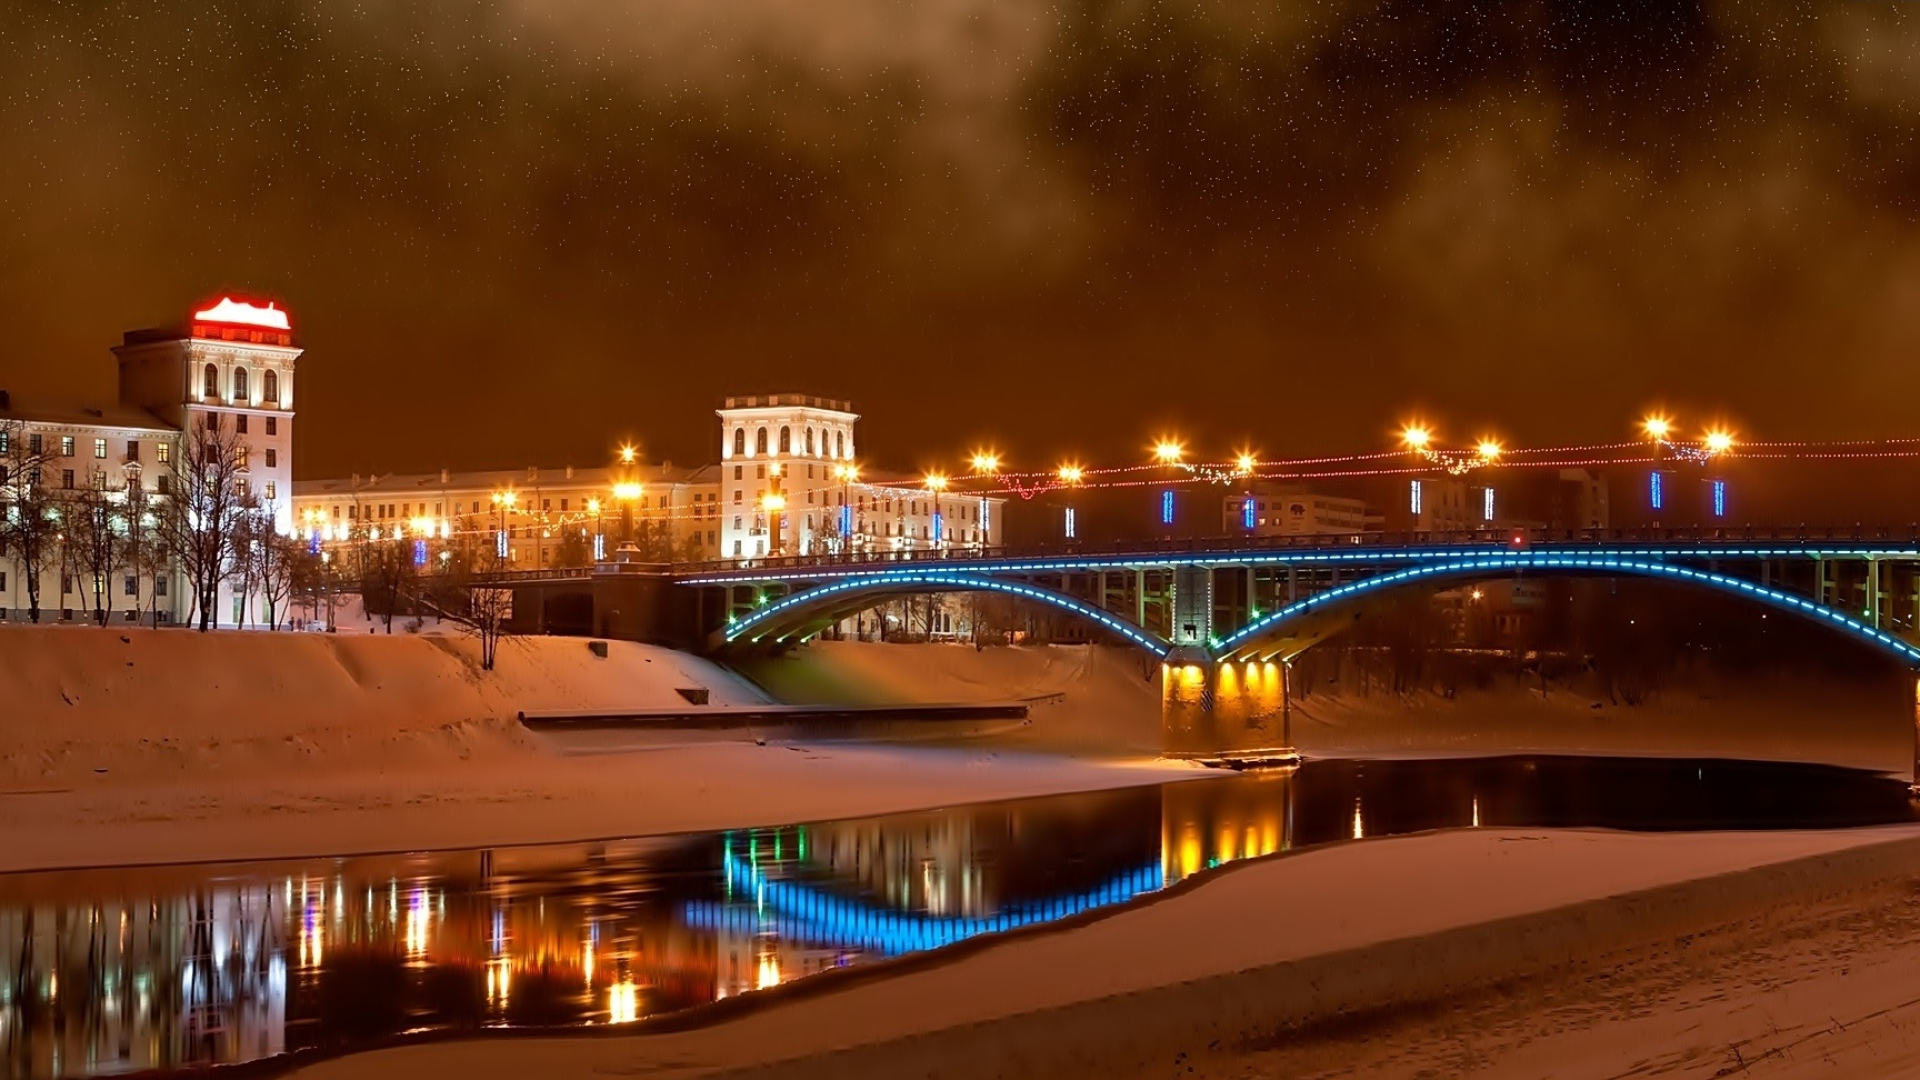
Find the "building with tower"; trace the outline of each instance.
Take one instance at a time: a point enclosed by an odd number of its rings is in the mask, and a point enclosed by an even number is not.
[[[118,401],[111,407],[50,408],[14,401],[0,390],[0,457],[32,461],[37,477],[0,475],[0,500],[16,515],[23,500],[19,485],[35,484],[55,507],[88,487],[119,506],[171,495],[173,470],[194,431],[225,433],[235,442],[237,496],[271,515],[278,532],[293,532],[292,445],[296,361],[300,355],[286,310],[225,297],[194,313],[184,327],[128,331],[113,352],[118,360]],[[163,622],[184,622],[193,615],[194,598],[178,568],[156,564],[117,570],[106,587],[112,620],[131,622],[152,612]],[[62,529],[38,576],[42,621],[76,621],[90,617],[96,591],[70,556],[71,541]],[[26,619],[31,595],[19,552],[0,554],[0,620]],[[212,615],[219,626],[245,626],[262,621],[229,584],[222,583]]]

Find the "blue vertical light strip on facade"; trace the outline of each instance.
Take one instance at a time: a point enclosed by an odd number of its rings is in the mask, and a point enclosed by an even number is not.
[[[936,511],[932,516],[932,537],[935,542],[940,542],[943,538],[943,530],[944,524],[943,515]]]
[[[843,536],[850,536],[852,532],[852,506],[844,503],[839,507],[840,531]]]
[[[1663,483],[1662,474],[1656,469],[1650,475],[1650,501],[1652,509],[1657,510],[1663,509],[1664,502],[1663,493]]]
[[[1418,479],[1410,481],[1410,511],[1414,514],[1421,514],[1423,498],[1423,482]]]
[[[1174,518],[1174,492],[1169,489],[1162,492],[1161,505],[1161,522],[1164,526],[1173,524]]]
[[[310,554],[317,555],[321,552],[321,532],[317,529],[313,529],[310,533],[308,547]]]
[[[1251,532],[1255,527],[1255,500],[1249,496],[1243,503],[1243,527]]]
[[[1076,516],[1074,507],[1067,507],[1065,511],[1065,536],[1069,539],[1075,538],[1076,534]]]
[[[1726,516],[1726,481],[1722,479],[1714,479],[1712,483],[1712,494],[1713,516],[1718,518]]]
[[[603,561],[605,558],[605,538],[604,534],[595,534],[593,541],[593,557],[595,561]]]
[[[1483,490],[1483,521],[1490,522],[1494,519],[1495,505],[1495,499],[1494,490],[1489,486]]]
[[[428,559],[428,545],[424,539],[416,539],[414,543],[413,561],[416,566],[426,566]]]
[[[509,545],[507,533],[503,530],[495,532],[496,540],[496,551],[497,557],[503,560],[507,558]]]

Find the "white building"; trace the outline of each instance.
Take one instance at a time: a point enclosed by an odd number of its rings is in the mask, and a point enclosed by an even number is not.
[[[54,457],[53,473],[41,482],[59,490],[91,486],[123,499],[134,488],[164,497],[169,493],[170,469],[189,431],[196,427],[233,433],[242,454],[242,494],[269,508],[283,533],[292,529],[292,428],[296,361],[302,350],[294,345],[287,312],[272,304],[258,305],[225,298],[194,314],[186,329],[129,331],[118,348],[119,402],[114,408],[64,409],[14,408],[10,400],[0,399],[0,431]],[[127,573],[111,587],[113,618],[132,621],[155,600],[164,620],[186,621],[193,599],[184,579],[174,571],[156,577]],[[41,581],[42,620],[83,618],[93,605],[92,586],[61,570],[63,559],[51,559]],[[17,558],[0,557],[0,618],[25,619],[29,595]],[[240,599],[223,583],[213,615],[220,626],[252,623],[261,616],[240,610]]]
[[[1318,493],[1303,487],[1255,483],[1249,490],[1225,499],[1223,526],[1228,534],[1267,537],[1298,536],[1353,536],[1380,528],[1379,519],[1369,514],[1367,504],[1362,500]]]
[[[668,464],[626,466],[390,474],[298,482],[294,489],[294,522],[311,547],[332,552],[357,539],[413,538],[425,559],[432,560],[452,542],[476,537],[518,569],[557,567],[611,560],[630,531],[645,560],[699,561],[718,558],[720,521],[718,468],[685,469]]]
[[[721,502],[720,556],[729,560],[842,552],[975,550],[999,545],[1002,497],[940,489],[938,480],[872,473],[857,463],[854,427],[858,419],[848,402],[793,394],[729,397],[718,412],[721,422],[720,498]]]

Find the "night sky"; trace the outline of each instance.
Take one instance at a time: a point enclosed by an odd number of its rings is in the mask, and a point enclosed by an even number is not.
[[[124,328],[177,322],[193,304],[230,290],[282,300],[304,345],[299,473],[602,462],[621,436],[681,463],[717,455],[713,408],[725,394],[799,390],[854,399],[871,464],[916,469],[992,441],[1018,466],[1136,461],[1159,430],[1178,430],[1214,458],[1245,442],[1270,454],[1383,447],[1402,418],[1422,412],[1453,442],[1492,430],[1529,444],[1621,436],[1656,401],[1688,423],[1719,416],[1753,437],[1913,435],[1920,392],[1920,28],[1904,3],[1217,3],[1186,0],[147,0],[116,3],[11,0],[0,9],[0,383],[19,399],[68,402],[111,395],[111,346]]]

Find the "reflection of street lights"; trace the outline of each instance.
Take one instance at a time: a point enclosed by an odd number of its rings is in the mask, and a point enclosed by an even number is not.
[[[597,562],[604,559],[604,541],[602,503],[597,497],[589,497],[586,506],[587,512],[592,515],[595,521],[593,546],[593,559]]]
[[[621,508],[622,520],[622,542],[617,554],[623,561],[631,561],[637,553],[635,539],[633,513],[635,503],[641,496],[644,487],[637,481],[623,480],[614,485],[612,495]]]

